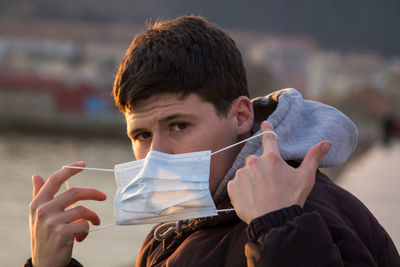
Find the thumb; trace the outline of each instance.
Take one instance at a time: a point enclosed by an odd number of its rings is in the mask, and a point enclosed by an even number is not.
[[[34,199],[44,184],[45,183],[42,177],[38,175],[34,175],[32,176],[33,192],[33,197]]]
[[[81,234],[77,234],[75,235],[75,239],[77,242],[81,242],[87,237],[88,233],[79,233]]]
[[[328,141],[321,141],[308,150],[302,163],[300,167],[301,168],[314,172],[316,171],[320,163],[325,156],[327,154],[331,147],[331,143]]]

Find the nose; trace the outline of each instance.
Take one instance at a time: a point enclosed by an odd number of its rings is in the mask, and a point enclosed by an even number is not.
[[[164,136],[160,134],[154,133],[152,138],[151,149],[151,150],[155,150],[161,152],[171,154],[173,154],[173,149],[170,144],[172,143],[170,142],[168,142],[167,138]]]

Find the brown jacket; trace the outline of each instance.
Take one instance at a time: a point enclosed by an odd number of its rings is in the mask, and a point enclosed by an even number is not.
[[[204,267],[219,266],[325,266],[378,266],[393,267],[400,266],[400,257],[391,239],[374,217],[362,203],[348,192],[336,185],[321,173],[317,172],[315,185],[307,200],[303,209],[298,206],[293,206],[269,213],[254,220],[248,225],[241,221],[233,212],[222,214],[216,217],[210,217],[196,220],[183,229],[180,234],[173,236],[162,242],[155,240],[152,231],[145,240],[137,258],[136,266],[140,267],[149,266],[200,266]],[[79,263],[73,259],[67,267],[80,267]],[[24,266],[32,266],[29,259]]]
[[[391,239],[374,217],[362,203],[348,192],[333,183],[319,171],[316,176],[316,183],[303,209],[298,206],[293,206],[269,213],[252,221],[249,226],[243,222],[233,213],[222,214],[218,216],[196,220],[182,230],[180,234],[171,237],[163,242],[155,240],[153,236],[153,231],[148,235],[143,244],[136,262],[136,266],[243,266],[400,266],[400,257]]]

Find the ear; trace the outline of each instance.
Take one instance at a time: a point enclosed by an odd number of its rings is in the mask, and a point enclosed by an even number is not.
[[[230,115],[235,119],[235,125],[237,132],[238,135],[245,135],[250,134],[252,127],[254,119],[254,115],[253,108],[252,104],[248,97],[244,96],[239,96],[241,97],[236,98],[232,103],[230,111]]]

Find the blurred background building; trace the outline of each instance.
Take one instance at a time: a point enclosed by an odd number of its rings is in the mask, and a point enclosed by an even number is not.
[[[110,97],[113,80],[117,68],[133,36],[145,28],[145,23],[193,13],[203,16],[227,30],[235,40],[242,51],[248,72],[249,86],[253,96],[262,95],[280,88],[293,87],[301,91],[306,97],[328,103],[340,108],[357,121],[362,129],[362,138],[380,138],[380,129],[371,124],[378,123],[389,113],[398,119],[400,72],[400,38],[397,32],[399,3],[393,0],[382,3],[360,1],[336,1],[329,4],[311,0],[301,2],[277,1],[256,2],[252,5],[244,5],[239,1],[228,2],[231,12],[225,12],[228,3],[217,3],[207,0],[199,4],[176,0],[167,2],[161,1],[120,1],[112,2],[71,1],[57,4],[47,0],[0,2],[0,119],[0,129],[27,129],[36,124],[35,131],[75,131],[78,124],[81,133],[95,134],[90,130],[97,126],[106,127],[96,133],[117,136],[122,132],[116,130],[123,122]],[[58,125],[59,118],[69,122]],[[29,123],[24,122],[24,117],[29,116]]]

